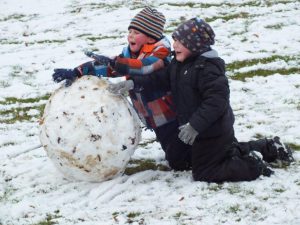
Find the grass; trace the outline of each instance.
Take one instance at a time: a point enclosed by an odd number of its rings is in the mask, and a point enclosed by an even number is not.
[[[159,4],[162,5],[166,4],[170,6],[179,7],[183,7],[198,8],[202,8],[219,7],[235,7],[252,6],[258,6],[261,4],[260,1],[250,1],[248,2],[241,3],[239,4],[235,4],[227,2],[221,4],[215,3],[197,3],[193,2],[179,3],[163,3]]]
[[[267,29],[274,29],[278,30],[282,28],[284,25],[283,23],[278,23],[280,24],[268,25],[264,27]]]
[[[10,86],[9,82],[7,81],[0,81],[0,87],[1,87],[5,88]]]
[[[96,35],[98,36],[94,36],[86,37],[86,39],[94,42],[99,40],[108,39],[113,39],[120,38],[120,36],[113,35],[109,36]]]
[[[143,218],[139,219],[136,217],[138,217],[142,214],[139,212],[131,212],[127,214],[127,223],[130,224],[135,222],[139,222],[136,224],[142,225],[144,224],[144,220]]]
[[[0,44],[16,45],[21,44],[25,44],[27,46],[38,44],[58,44],[56,43],[60,44],[64,43],[72,39],[69,38],[67,39],[62,39],[58,40],[60,39],[46,40],[42,40],[31,42],[20,41],[12,40],[2,39],[0,40]]]
[[[207,22],[209,23],[218,19],[225,20],[223,21],[228,21],[233,19],[242,18],[250,18],[250,14],[246,12],[242,12],[234,14],[229,14],[217,16],[205,18],[206,17],[202,18]],[[182,23],[187,20],[185,17],[180,17],[180,19],[175,21],[173,21],[166,27],[165,32],[166,33],[172,33],[176,27],[177,27]]]
[[[233,19],[237,19],[254,17],[255,16],[248,14],[250,13],[244,12],[239,12],[241,13],[229,14],[218,16],[211,17],[207,18],[204,18],[205,21],[209,23],[218,19],[220,19],[224,21],[228,21]]]
[[[7,202],[9,198],[13,193],[17,191],[18,190],[12,187],[6,187],[2,195],[0,195],[0,203],[3,202]]]
[[[299,145],[292,143],[287,143],[290,147],[292,150],[296,151],[300,151],[300,145]]]
[[[227,189],[230,194],[233,195],[241,192],[242,191],[239,185],[233,184],[231,184]]]
[[[84,4],[76,6],[77,7],[72,6],[72,10],[69,12],[73,14],[78,14],[83,13],[84,9],[85,10],[91,11],[89,10],[105,9],[108,13],[108,11],[112,11],[119,8],[120,6],[117,4],[98,3],[97,3],[86,3],[88,4]]]
[[[153,170],[166,171],[170,171],[171,169],[167,166],[160,164],[155,164],[157,163],[153,160],[149,159],[140,159],[138,160],[130,160],[130,161],[124,172],[124,174],[128,175],[132,175],[136,173],[148,170]]]
[[[296,73],[300,73],[300,67],[291,67],[287,69],[284,68],[271,70],[263,69],[259,69],[246,72],[234,72],[234,71],[242,68],[247,67],[253,66],[259,64],[265,64],[281,60],[285,61],[287,63],[291,61],[295,61],[300,63],[299,56],[288,56],[274,55],[272,56],[263,58],[247,60],[236,61],[228,64],[226,65],[226,69],[234,74],[231,77],[232,79],[237,80],[245,81],[245,78],[250,78],[256,76],[268,76],[277,73],[284,75],[294,74]]]
[[[209,185],[208,183],[208,190],[216,192],[217,191],[222,190],[223,186],[223,184],[210,183]]]
[[[234,61],[236,62],[228,63],[226,66],[227,70],[234,70],[255,65],[259,63],[264,64],[271,63],[269,62],[274,62],[280,60],[287,62],[295,60],[295,61],[299,61],[300,57],[298,56],[287,56],[277,55],[273,55],[273,56],[261,58],[248,60]]]
[[[156,139],[152,139],[150,140],[149,140],[139,143],[139,145],[137,146],[142,147],[146,147],[146,146],[155,142],[156,142]]]
[[[5,100],[4,101],[0,101],[0,104],[3,105],[13,104],[20,103],[34,103],[38,102],[42,100],[48,100],[50,96],[50,94],[46,94],[46,95],[35,98],[26,98],[22,99],[14,97],[9,97],[5,98]]]
[[[0,22],[3,22],[11,20],[20,20],[26,17],[26,15],[22,14],[12,14],[8,16],[1,19],[0,18]]]
[[[241,211],[240,206],[239,204],[235,204],[231,206],[230,206],[228,210],[226,210],[227,213],[231,213],[236,214],[240,211]]]
[[[139,212],[131,212],[127,214],[127,217],[130,218],[134,218],[139,216],[142,214]]]
[[[28,121],[32,121],[34,119],[42,117],[43,112],[44,110],[45,104],[41,104],[33,106],[23,106],[20,104],[33,103],[40,103],[40,101],[47,100],[50,96],[51,95],[47,94],[46,95],[35,98],[31,98],[21,99],[13,97],[9,97],[4,100],[5,101],[0,101],[0,105],[15,105],[17,106],[12,106],[8,109],[2,110],[0,112],[0,123],[12,124],[18,122]],[[31,110],[36,110],[39,112],[38,113],[34,115],[30,115],[29,112]]]
[[[57,210],[53,212],[55,213],[53,214],[46,214],[46,218],[43,220],[37,223],[33,224],[34,225],[51,225],[58,224],[58,222],[54,220],[61,217],[59,214],[59,212],[61,211]]]
[[[272,0],[265,0],[264,2],[268,7],[278,4],[285,4],[292,3],[295,1],[281,0],[276,1]]]
[[[182,217],[187,216],[187,214],[183,212],[177,212],[174,216],[175,219],[178,220]]]
[[[290,69],[285,69],[267,70],[261,69],[245,72],[244,73],[238,72],[236,73],[232,76],[230,77],[234,80],[238,80],[245,81],[246,78],[251,78],[255,76],[262,76],[264,77],[278,73],[279,74],[284,75],[288,75],[293,74],[300,73],[300,68],[288,68]]]

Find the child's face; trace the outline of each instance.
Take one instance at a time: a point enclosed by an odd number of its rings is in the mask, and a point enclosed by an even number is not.
[[[190,56],[192,55],[192,52],[179,42],[178,40],[174,39],[173,47],[175,52],[176,60],[180,62],[182,62]]]
[[[140,51],[141,47],[145,44],[149,44],[154,42],[154,39],[149,37],[146,35],[137,30],[133,29],[129,29],[129,32],[127,38],[129,46],[131,51],[135,53]]]

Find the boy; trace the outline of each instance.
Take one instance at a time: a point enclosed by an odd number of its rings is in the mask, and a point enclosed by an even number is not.
[[[94,61],[85,63],[78,67],[72,70],[68,69],[54,69],[53,80],[58,83],[66,79],[65,86],[71,85],[74,80],[84,75],[89,75],[114,77],[127,75],[127,77],[134,75],[143,75],[151,73],[162,68],[170,62],[170,43],[167,38],[163,36],[163,30],[165,22],[165,18],[163,14],[152,8],[146,7],[133,18],[128,28],[129,32],[127,37],[128,45],[119,56],[112,59],[105,56],[94,54],[88,51],[86,54],[94,58]],[[172,100],[169,92],[164,90],[160,91],[150,92],[138,89],[128,92],[134,107],[143,123],[150,129],[153,129],[164,150],[169,142],[167,134],[178,127],[175,114]]]
[[[260,152],[266,162],[271,163],[279,162],[288,164],[293,161],[292,152],[282,144],[278,138],[238,143],[234,134],[234,116],[230,105],[228,80],[225,75],[225,63],[210,46],[214,44],[215,35],[211,27],[204,21],[198,18],[193,18],[180,25],[173,34],[175,57],[164,71],[146,76],[134,76],[129,80],[115,84],[111,84],[110,88],[111,92],[133,88],[143,88],[149,90],[154,90],[162,88],[171,90],[177,112],[177,120],[180,126],[172,135],[173,139],[166,150],[166,158],[173,169],[185,170],[184,165],[191,165],[194,180],[199,181],[217,182],[230,181],[248,181],[256,179],[259,175],[270,176],[273,172],[267,165],[254,151]],[[177,147],[180,142],[184,144]]]

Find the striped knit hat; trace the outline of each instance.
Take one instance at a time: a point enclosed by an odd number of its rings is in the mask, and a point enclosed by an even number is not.
[[[145,34],[150,37],[154,38],[155,40],[159,40],[162,38],[164,25],[166,21],[164,15],[156,10],[149,7],[146,7],[135,16],[132,20],[128,28],[129,29],[135,29]]]

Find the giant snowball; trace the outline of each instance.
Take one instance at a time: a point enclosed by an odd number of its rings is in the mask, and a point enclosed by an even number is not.
[[[139,120],[136,113],[128,102],[125,97],[110,93],[107,89],[108,85],[108,81],[94,76],[84,76],[76,81],[69,88],[62,87],[55,91],[50,98],[45,108],[43,117],[41,121],[40,140],[48,155],[55,165],[67,178],[72,179],[86,181],[98,182],[113,178],[124,171],[127,164],[139,141],[141,132]]]

